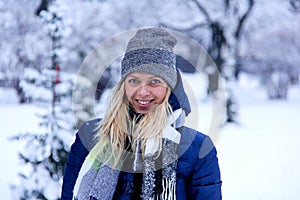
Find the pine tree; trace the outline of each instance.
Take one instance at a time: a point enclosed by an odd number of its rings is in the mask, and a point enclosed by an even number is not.
[[[74,122],[69,120],[72,119],[71,100],[71,94],[73,86],[73,81],[74,77],[65,73],[61,73],[59,65],[62,51],[61,41],[62,33],[62,18],[59,9],[59,4],[53,0],[48,10],[40,13],[46,25],[49,29],[49,35],[52,41],[52,48],[50,56],[53,65],[40,71],[38,71],[30,68],[26,69],[20,85],[24,90],[27,98],[29,98],[41,108],[39,113],[40,121],[38,131],[25,133],[14,137],[15,140],[24,141],[24,150],[19,152],[19,156],[24,165],[24,167],[20,173],[20,185],[13,186],[15,199],[59,199],[61,184],[66,160],[72,138],[72,134],[75,130]]]

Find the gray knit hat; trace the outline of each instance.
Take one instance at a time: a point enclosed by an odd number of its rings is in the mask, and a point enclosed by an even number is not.
[[[173,52],[173,48],[177,42],[177,40],[174,36],[170,35],[167,31],[161,28],[147,28],[138,30],[134,37],[131,38],[128,44],[121,66],[121,75],[123,79],[129,74],[134,72],[138,72],[149,73],[160,77],[164,79],[169,85],[173,89],[175,88],[177,81],[177,72],[175,63],[176,57]]]

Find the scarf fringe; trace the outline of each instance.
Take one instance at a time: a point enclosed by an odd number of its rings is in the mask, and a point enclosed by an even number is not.
[[[169,179],[164,179],[162,180],[163,190],[161,195],[161,199],[166,200],[176,200],[176,180],[175,182],[172,178],[171,180]]]
[[[163,190],[161,194],[157,194],[150,198],[148,199],[151,200],[176,200],[176,182],[173,178],[171,179],[162,179],[162,182]]]

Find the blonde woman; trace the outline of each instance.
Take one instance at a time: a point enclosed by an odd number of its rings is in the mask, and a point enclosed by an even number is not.
[[[177,42],[176,38],[162,28],[146,28],[138,31],[134,37],[130,39],[125,55],[122,61],[121,72],[122,77],[118,84],[112,90],[109,108],[103,119],[97,119],[86,122],[79,130],[76,135],[76,139],[71,148],[66,165],[62,189],[62,200],[73,199],[85,200],[112,199],[142,199],[146,200],[153,199],[194,199],[217,200],[222,199],[220,173],[216,151],[209,137],[193,129],[183,126],[185,117],[190,113],[190,105],[182,84],[181,76],[175,65],[175,56],[173,48]],[[84,175],[80,182],[78,192],[74,196],[74,189],[80,169],[87,157],[92,161],[91,167]]]

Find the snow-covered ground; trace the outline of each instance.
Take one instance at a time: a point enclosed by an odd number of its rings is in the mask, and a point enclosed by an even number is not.
[[[0,89],[0,108],[1,112],[0,119],[1,123],[0,128],[0,139],[1,143],[0,150],[1,167],[0,180],[0,189],[1,195],[1,199],[11,200],[10,185],[18,182],[18,178],[17,174],[21,164],[18,158],[17,153],[22,149],[22,145],[18,142],[9,140],[9,138],[13,136],[18,134],[36,130],[37,129],[38,119],[35,114],[37,113],[38,109],[33,105],[19,105],[15,94],[13,90],[6,90]]]
[[[248,77],[243,77],[238,86],[236,93],[239,105],[239,125],[229,125],[224,128],[220,137],[216,143],[222,176],[223,184],[223,200],[294,200],[299,199],[300,161],[300,124],[299,120],[300,102],[300,86],[294,86],[290,91],[288,101],[267,101],[264,90],[254,81]],[[0,132],[1,149],[0,154],[1,163],[0,184],[1,199],[9,200],[11,197],[9,186],[13,183],[18,183],[17,172],[20,167],[17,154],[21,147],[19,143],[9,141],[8,138],[16,134],[37,129],[37,120],[35,113],[39,110],[33,105],[19,105],[13,91],[0,89],[0,108],[1,112],[0,119],[1,123]],[[204,113],[210,112],[210,102],[207,100],[200,102],[199,112]],[[205,132],[205,123],[201,131]]]
[[[300,101],[300,85],[296,86],[290,89],[289,98],[287,101],[270,101],[266,100],[265,93],[256,82],[252,82],[247,78],[241,80],[237,93],[240,105],[240,126],[226,126],[217,145],[223,181],[223,195],[225,200],[295,200],[299,199],[300,161],[300,125],[299,121]]]

